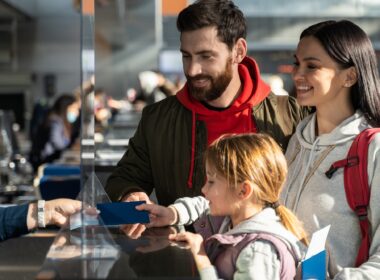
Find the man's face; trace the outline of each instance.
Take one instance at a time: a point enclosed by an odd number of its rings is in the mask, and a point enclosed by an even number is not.
[[[198,100],[207,102],[212,101],[220,97],[225,91],[231,80],[233,75],[232,62],[232,55],[226,44],[220,41],[217,35],[217,31],[215,27],[208,27],[197,30],[185,32],[181,33],[181,48],[184,73],[187,79],[189,92],[192,96]]]

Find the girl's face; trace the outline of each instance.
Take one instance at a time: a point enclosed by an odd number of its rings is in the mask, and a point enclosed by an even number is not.
[[[220,216],[231,216],[235,211],[238,199],[234,191],[229,188],[226,178],[219,174],[213,166],[206,162],[206,171],[207,179],[205,184],[202,188],[202,192],[207,200],[209,201],[210,213],[211,215]]]
[[[347,102],[349,98],[349,87],[347,87],[348,72],[353,69],[340,69],[339,65],[330,57],[317,39],[312,36],[308,36],[301,39],[298,45],[295,56],[295,65],[293,71],[292,76],[296,89],[297,100],[300,105],[307,106],[314,106],[320,108],[327,106],[335,110]]]

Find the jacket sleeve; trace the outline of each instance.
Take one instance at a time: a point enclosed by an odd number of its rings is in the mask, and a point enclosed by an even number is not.
[[[207,211],[208,211],[209,207],[208,201],[203,197],[200,196],[191,198],[188,197],[177,199],[173,205],[177,211],[178,213],[178,225],[188,225],[194,223],[201,215]]]
[[[370,225],[370,232],[372,233],[372,237],[368,261],[364,263],[358,268],[345,268],[335,275],[334,279],[380,279],[380,202],[380,134],[379,132],[371,143],[370,143],[368,151],[368,182],[371,188],[369,209],[368,214]]]
[[[13,237],[16,237],[20,235],[28,233],[27,225],[26,224],[26,220],[28,209],[28,204],[25,205],[5,207],[0,207],[0,241]]]
[[[271,92],[265,100],[253,108],[254,119],[259,132],[267,133],[274,138],[284,151],[286,151],[288,142],[291,136],[295,131],[296,127],[300,121],[308,114],[308,110],[299,106],[294,97],[288,96],[277,96],[272,93]]]
[[[221,278],[218,278],[218,275],[216,269],[214,266],[210,266],[210,267],[205,268],[199,271],[200,279],[203,280],[217,280]]]
[[[145,133],[144,134],[145,129],[146,115],[144,114],[144,110],[138,127],[134,135],[130,140],[127,150],[117,165],[117,166],[109,178],[106,185],[105,190],[112,201],[120,201],[125,194],[136,191],[145,191],[149,196],[153,189],[153,181],[150,163],[150,159],[148,149]]]

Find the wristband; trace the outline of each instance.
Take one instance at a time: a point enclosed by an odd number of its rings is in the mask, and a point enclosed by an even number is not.
[[[44,228],[46,227],[45,220],[45,200],[38,200],[37,205],[37,219],[38,227],[40,228]]]

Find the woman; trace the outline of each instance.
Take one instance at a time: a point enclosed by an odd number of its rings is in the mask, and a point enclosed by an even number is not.
[[[304,223],[306,230],[311,233],[327,225],[331,224],[327,245],[328,253],[328,277],[336,279],[380,279],[380,253],[377,249],[380,245],[380,135],[376,136],[369,146],[368,156],[368,179],[371,190],[370,204],[368,209],[371,235],[370,259],[357,268],[354,266],[361,238],[358,218],[348,205],[345,194],[342,168],[335,172],[330,180],[325,173],[335,161],[345,158],[353,140],[365,128],[380,126],[380,88],[378,71],[375,53],[369,38],[364,31],[350,21],[342,21],[326,21],[311,26],[302,32],[295,56],[295,64],[293,75],[298,103],[304,106],[311,106],[315,108],[315,112],[303,120],[299,125],[289,144],[286,154],[289,166],[289,172],[286,185],[282,194],[282,198],[286,206],[293,210]]]
[[[30,160],[35,170],[43,163],[51,162],[57,159],[59,159],[62,151],[69,147],[72,141],[72,136],[73,124],[76,120],[79,114],[79,103],[74,96],[66,94],[62,94],[55,102],[43,123],[38,129],[37,138],[31,140],[33,141]]]

